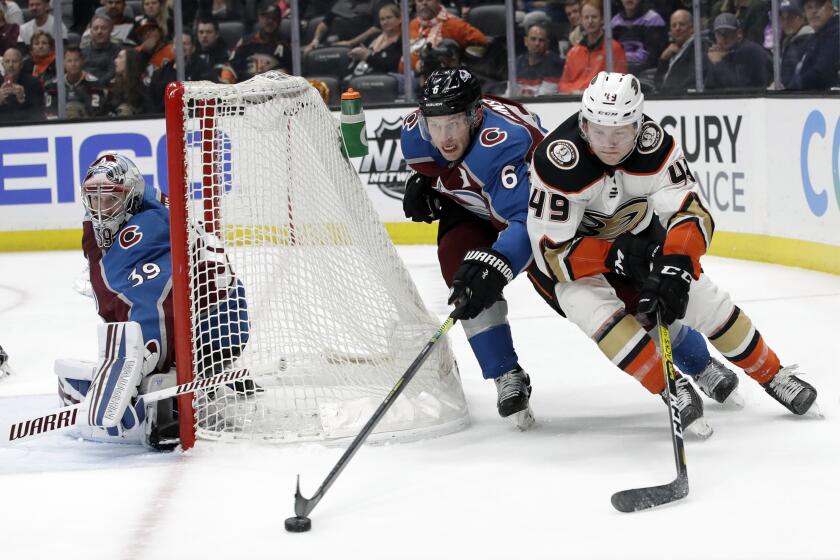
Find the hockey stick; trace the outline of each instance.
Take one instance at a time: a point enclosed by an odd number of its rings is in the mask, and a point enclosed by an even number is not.
[[[0,446],[7,446],[13,443],[29,441],[35,438],[66,429],[83,423],[84,413],[79,414],[80,410],[87,407],[84,401],[40,416],[21,419],[4,426],[4,439],[0,440]],[[140,406],[198,390],[236,381],[240,379],[262,375],[275,370],[269,366],[263,366],[256,369],[244,369],[220,373],[208,378],[193,381],[183,384],[140,395],[135,406]]]
[[[300,492],[300,474],[297,478],[294,509],[296,516],[286,519],[285,527],[288,531],[297,532],[307,531],[312,527],[308,516],[347,465],[371,432],[422,366],[436,344],[448,331],[455,323],[457,319],[453,316],[461,310],[456,308],[433,335],[406,371],[400,378],[346,450],[312,497],[306,499]]]
[[[669,419],[677,473],[676,479],[670,483],[662,485],[624,490],[614,493],[611,498],[612,505],[621,512],[633,512],[658,506],[681,499],[688,495],[689,487],[680,414],[676,402],[677,398],[676,375],[673,362],[670,336],[667,326],[662,322],[661,313],[657,312],[657,320],[662,358],[663,370],[666,378],[669,401]]]

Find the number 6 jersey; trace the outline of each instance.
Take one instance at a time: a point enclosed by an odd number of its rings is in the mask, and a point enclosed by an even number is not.
[[[505,99],[486,95],[482,97],[483,120],[461,160],[457,162],[448,162],[432,143],[421,136],[418,109],[404,118],[401,134],[401,146],[406,163],[418,173],[438,179],[433,183],[433,188],[481,218],[489,220],[497,230],[503,230],[493,247],[507,258],[515,273],[520,272],[531,260],[526,225],[528,191],[528,167],[534,150],[545,134],[538,117],[519,104]]]
[[[604,164],[591,150],[588,144],[580,135],[577,112],[547,136],[535,151],[531,167],[531,187],[527,227],[533,253],[540,269],[561,283],[606,272],[605,259],[614,239],[625,232],[638,233],[647,228],[656,213],[668,232],[662,253],[687,255],[692,259],[694,278],[700,275],[699,259],[706,251],[713,233],[714,223],[678,143],[653,120],[645,116],[636,146],[629,156],[615,167]]]

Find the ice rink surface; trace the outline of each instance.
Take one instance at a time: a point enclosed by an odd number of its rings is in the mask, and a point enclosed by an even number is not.
[[[840,387],[838,376],[840,277],[773,265],[705,257],[704,268],[751,317],[785,364],[796,363],[818,390],[823,419],[795,418],[741,373],[744,410],[728,410],[706,400],[706,417],[716,432],[708,441],[687,440],[687,461],[691,490],[685,501],[633,515],[616,512],[608,500],[616,490],[671,482],[675,473],[665,406],[629,377],[611,366],[590,341],[549,309],[521,277],[506,289],[514,337],[521,363],[531,375],[536,428],[523,434],[496,415],[494,384],[483,380],[459,326],[452,335],[473,425],[457,434],[415,443],[365,446],[312,513],[313,530],[306,534],[286,534],[282,521],[293,513],[295,474],[301,473],[303,495],[312,495],[343,451],[316,444],[273,447],[204,443],[187,453],[158,454],[126,446],[87,443],[56,435],[0,452],[0,559],[180,559],[540,559],[840,559],[837,506],[840,502]],[[0,383],[0,421],[38,413],[57,406],[52,361],[58,357],[96,358],[94,303],[70,288],[84,265],[80,251],[28,254],[0,254],[0,343],[8,352],[16,375]],[[433,247],[399,248],[430,309],[442,319],[448,312]]]

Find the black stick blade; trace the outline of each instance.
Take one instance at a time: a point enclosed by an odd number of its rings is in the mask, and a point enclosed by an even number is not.
[[[309,505],[310,500],[302,496],[300,489],[300,476],[298,473],[297,479],[294,510],[297,517],[306,517],[310,513],[311,509]]]
[[[611,498],[612,505],[620,512],[628,513],[651,508],[673,502],[688,496],[689,488],[687,476],[680,476],[669,484],[657,486],[624,490],[613,494]]]

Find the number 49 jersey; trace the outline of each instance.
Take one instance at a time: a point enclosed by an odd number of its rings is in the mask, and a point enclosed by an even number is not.
[[[605,261],[613,240],[624,232],[641,233],[657,216],[667,231],[662,253],[688,255],[692,260],[695,279],[700,273],[699,258],[705,253],[713,235],[714,223],[678,143],[653,120],[645,116],[635,148],[628,157],[616,166],[608,166],[593,154],[588,144],[580,135],[577,112],[548,135],[536,150],[533,160],[527,229],[537,264],[542,271],[561,283],[606,272]]]
[[[501,233],[493,248],[503,254],[517,273],[531,261],[531,252],[526,229],[527,207],[529,189],[528,172],[532,154],[546,132],[541,126],[539,117],[517,103],[488,95],[482,98],[483,120],[480,129],[476,132],[462,159],[456,163],[447,161],[430,141],[423,138],[420,131],[419,109],[404,117],[401,139],[402,152],[407,164],[418,173],[438,179],[433,183],[433,188],[482,218],[489,220]]]
[[[83,224],[83,251],[89,263],[91,284],[99,315],[107,322],[135,321],[140,324],[146,348],[153,354],[157,354],[157,371],[168,371],[174,362],[174,338],[169,223],[169,214],[163,195],[155,189],[147,186],[141,211],[129,219],[119,231],[113,244],[106,252],[96,244],[91,222],[86,218]]]

